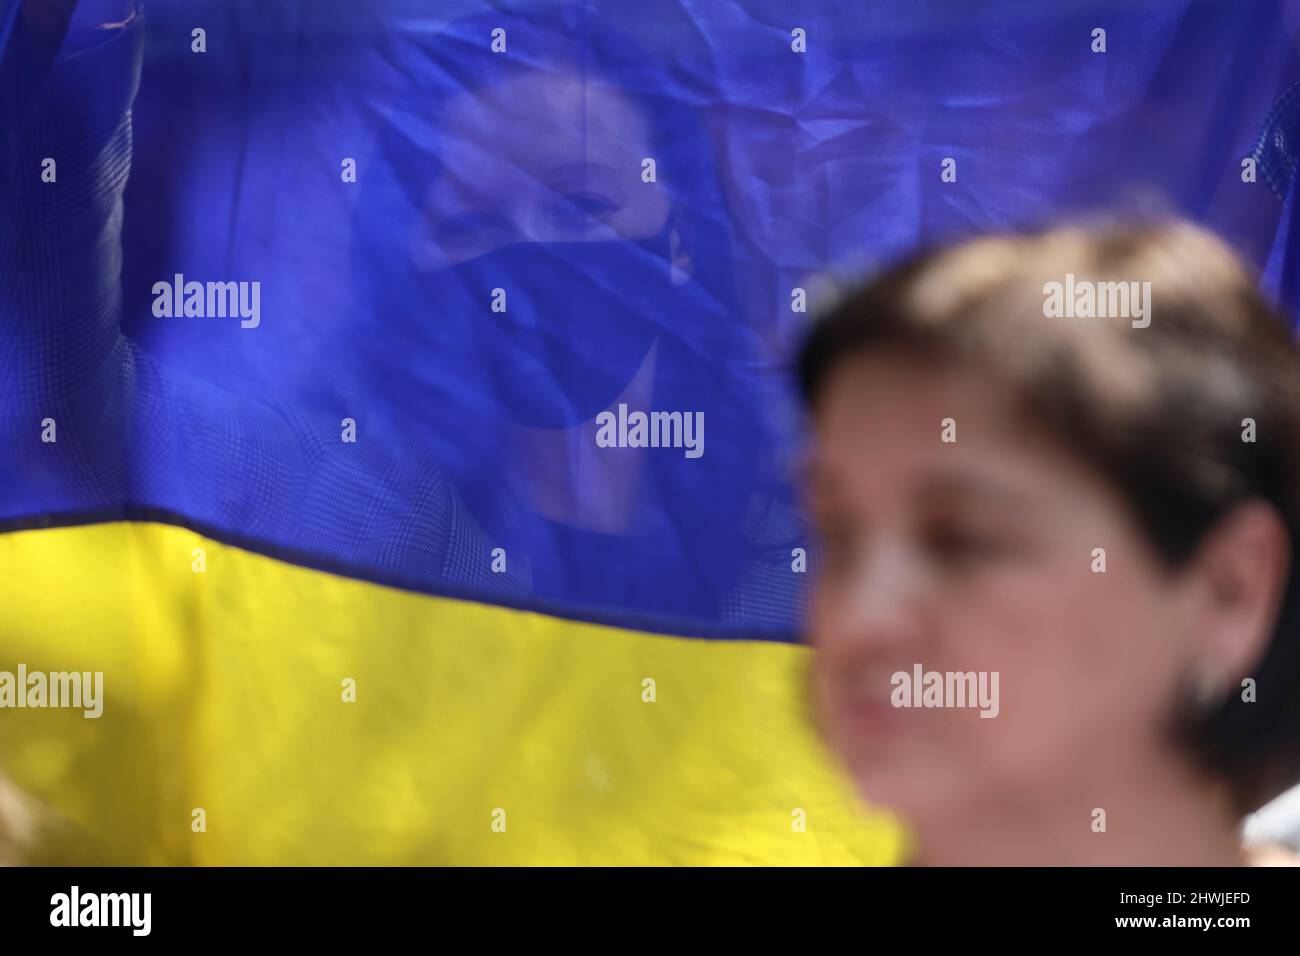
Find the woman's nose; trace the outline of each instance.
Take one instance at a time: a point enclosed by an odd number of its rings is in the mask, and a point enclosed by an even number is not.
[[[831,615],[828,638],[833,644],[860,649],[871,648],[883,651],[901,651],[915,646],[923,636],[926,618],[923,570],[918,561],[902,547],[886,546],[866,555],[851,578],[847,581]]]

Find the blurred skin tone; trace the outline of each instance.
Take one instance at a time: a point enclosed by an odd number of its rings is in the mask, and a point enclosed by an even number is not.
[[[412,260],[418,270],[429,271],[467,260],[515,242],[586,242],[632,240],[655,236],[668,223],[672,205],[663,190],[641,182],[641,159],[654,154],[647,119],[631,100],[614,87],[566,73],[535,73],[453,96],[440,114],[440,173],[427,194],[424,218],[412,239]],[[596,446],[594,420],[570,429],[540,429],[511,425],[519,448],[521,494],[541,515],[577,527],[611,533],[635,531],[643,468],[640,454],[607,455]],[[683,230],[674,225],[664,255],[665,280],[677,285],[690,280],[691,262]],[[626,390],[611,405],[647,406],[652,392],[656,349],[653,344]]]
[[[817,719],[866,800],[897,811],[912,828],[915,862],[927,864],[1231,864],[1239,861],[1237,820],[1221,788],[1170,743],[1164,728],[1189,677],[1216,677],[1221,694],[1235,693],[1269,638],[1287,567],[1285,528],[1269,507],[1247,504],[1212,533],[1188,571],[1165,571],[1107,485],[1065,448],[1023,425],[980,377],[879,353],[846,360],[827,379],[816,421],[810,504],[825,547],[811,615]],[[978,708],[894,709],[890,676],[919,662],[925,671],[998,671],[1000,715],[981,719]],[[950,416],[958,422],[956,443],[940,442],[940,422]],[[1107,573],[1092,573],[1092,549],[1106,548]],[[1106,810],[1106,833],[1092,832],[1093,809]]]

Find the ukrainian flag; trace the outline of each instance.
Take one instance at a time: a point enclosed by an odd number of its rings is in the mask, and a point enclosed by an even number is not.
[[[673,96],[667,70],[624,29],[570,7],[505,15],[471,10],[456,24],[347,44],[321,24],[293,24],[294,36],[338,49],[332,85],[321,50],[260,75],[248,59],[286,36],[286,5],[240,5],[249,35],[228,14],[161,4],[95,30],[74,22],[63,40],[19,16],[5,47],[0,310],[0,516],[0,702],[0,767],[39,815],[28,860],[80,864],[888,864],[899,840],[890,823],[865,814],[823,750],[805,712],[805,650],[792,642],[809,547],[773,461],[765,461],[760,345],[737,316],[733,249],[699,109]],[[102,678],[100,716],[27,685],[35,674],[84,674],[86,697]]]
[[[1233,237],[1283,291],[1297,282],[1289,230],[1299,74],[1283,7],[1272,0],[1085,4],[1061,16],[1005,0],[969,5],[821,2],[796,11],[774,0],[672,3],[280,0],[101,0],[60,23],[59,6],[2,2],[0,16],[0,771],[36,810],[26,859],[73,864],[892,864],[903,856],[903,831],[860,805],[812,727],[798,633],[816,557],[793,490],[802,428],[785,387],[783,357],[833,286],[922,243],[1096,209],[1127,210],[1145,195]]]

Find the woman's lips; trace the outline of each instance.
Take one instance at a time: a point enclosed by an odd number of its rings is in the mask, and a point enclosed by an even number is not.
[[[840,723],[853,732],[893,733],[901,725],[903,715],[891,703],[892,684],[891,679],[892,672],[873,671],[852,675],[846,674],[838,681],[834,691],[833,710],[837,715]]]
[[[868,698],[854,695],[837,702],[837,710],[841,713],[844,723],[855,731],[894,732],[901,723],[900,714],[887,699]]]

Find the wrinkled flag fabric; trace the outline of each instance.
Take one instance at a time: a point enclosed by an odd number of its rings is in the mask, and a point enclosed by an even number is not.
[[[861,808],[819,742],[807,712],[798,632],[818,552],[801,517],[795,480],[805,428],[787,387],[788,357],[808,321],[847,285],[907,251],[976,232],[1103,216],[1183,214],[1218,230],[1259,267],[1264,285],[1289,301],[1298,281],[1291,221],[1300,115],[1294,4],[1271,1],[1073,4],[1068,12],[1030,3],[838,2],[481,3],[153,0],[120,25],[72,29],[58,46],[4,4],[0,37],[0,671],[103,672],[104,715],[38,706],[0,710],[0,767],[51,821],[37,854],[56,863],[892,863],[905,839],[891,820]]]

